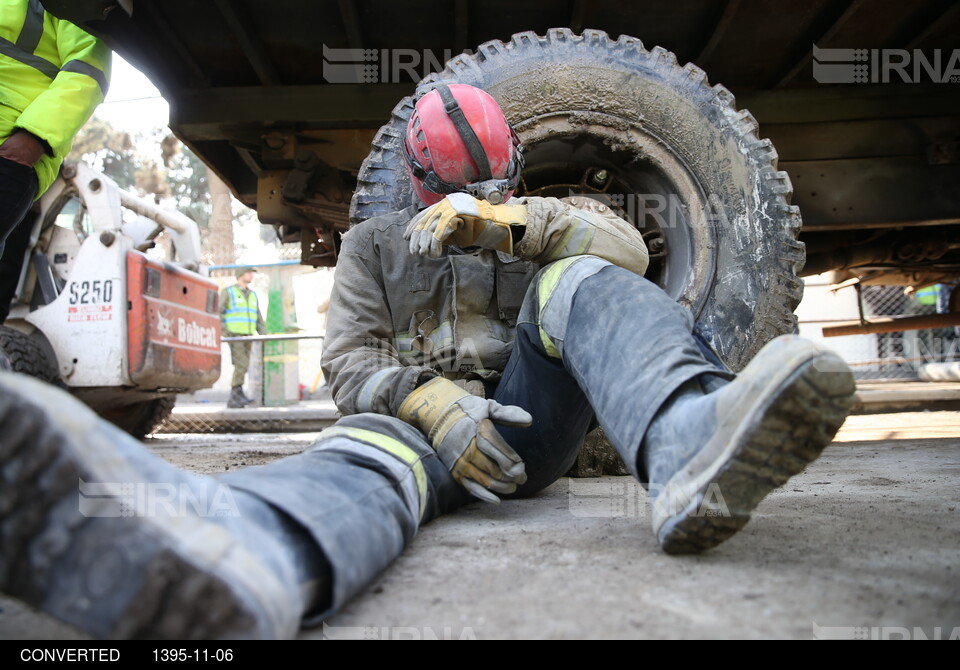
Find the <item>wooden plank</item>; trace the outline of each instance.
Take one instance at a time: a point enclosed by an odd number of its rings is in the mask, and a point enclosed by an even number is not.
[[[323,127],[378,128],[389,119],[391,110],[405,96],[413,93],[414,84],[381,83],[375,86],[359,84],[329,84],[313,86],[282,86],[270,88],[270,95],[264,95],[263,89],[256,87],[239,87],[204,89],[179,92],[176,105],[171,105],[171,127],[177,126],[191,136],[193,126],[241,124],[248,123],[265,125],[276,123],[316,124]]]
[[[911,156],[925,156],[932,144],[951,141],[960,135],[960,115],[950,116],[828,122],[812,124],[769,124],[761,126],[760,134],[773,142],[782,161],[799,161],[853,158]]]
[[[851,414],[866,414],[932,410],[943,411],[960,411],[960,384],[897,381],[897,382],[867,384],[859,381]]]
[[[810,88],[767,91],[744,92],[737,95],[737,108],[749,109],[761,124],[788,123],[806,123],[869,119],[881,119],[952,116],[960,109],[960,86],[945,84],[861,84],[846,86],[832,86],[824,85]]]
[[[741,0],[727,0],[725,7],[710,36],[707,42],[693,62],[701,67],[705,67],[704,63],[707,63],[725,36],[741,4]]]
[[[781,161],[779,167],[789,174],[794,188],[793,203],[801,208],[805,226],[883,222],[883,223],[949,220],[960,218],[960,191],[955,187],[960,181],[960,165],[930,165],[923,156],[892,157],[815,161]]]
[[[828,44],[841,28],[856,14],[861,10],[866,0],[852,0],[843,12],[814,43],[821,45]],[[810,66],[812,59],[812,49],[807,52],[779,78],[773,88],[780,88],[784,87],[797,77],[803,70]]]

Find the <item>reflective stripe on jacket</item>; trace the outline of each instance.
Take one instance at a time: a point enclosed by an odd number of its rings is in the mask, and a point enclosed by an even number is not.
[[[4,141],[17,129],[24,129],[44,140],[52,151],[52,155],[45,155],[35,166],[39,184],[38,198],[55,179],[64,158],[70,153],[74,137],[105,97],[110,77],[112,53],[104,43],[71,23],[57,18],[44,11],[40,0],[0,0],[0,142]]]
[[[538,268],[561,258],[586,254],[598,256],[641,275],[646,271],[648,256],[640,231],[605,208],[589,212],[555,198],[516,199],[527,205],[527,226],[512,255],[484,249],[472,254],[448,245],[443,256],[436,259],[409,254],[403,235],[407,224],[417,212],[416,207],[369,219],[345,233],[336,269],[321,364],[339,410],[345,414],[372,412],[394,415],[423,372],[442,374],[450,379],[498,381],[511,352],[520,306]]]
[[[237,285],[226,288],[227,303],[221,317],[222,322],[228,333],[239,335],[252,335],[258,332],[257,326],[260,315],[257,296],[254,291],[248,290],[246,298]]]

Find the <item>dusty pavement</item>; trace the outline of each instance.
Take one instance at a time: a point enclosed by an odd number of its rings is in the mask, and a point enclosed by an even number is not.
[[[559,481],[534,500],[508,501],[496,507],[480,503],[424,526],[405,555],[341,613],[320,628],[302,631],[300,638],[465,639],[731,638],[735,639],[902,638],[960,639],[960,412],[915,412],[896,414],[851,416],[823,457],[762,503],[742,533],[704,555],[678,558],[661,553],[649,529],[642,489],[623,476]],[[258,464],[304,449],[317,433],[295,434],[187,435],[147,440],[151,449],[179,466],[208,474]],[[0,638],[39,639],[78,637],[74,632],[10,599],[0,599]]]

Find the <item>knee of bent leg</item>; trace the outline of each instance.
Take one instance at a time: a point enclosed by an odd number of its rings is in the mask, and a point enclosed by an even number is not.
[[[329,453],[347,454],[356,463],[363,463],[390,477],[401,487],[404,500],[410,509],[415,511],[418,519],[422,519],[426,511],[429,497],[429,480],[428,465],[424,461],[436,454],[421,432],[399,419],[379,414],[367,413],[346,416],[331,427],[323,430],[308,452],[322,456]]]
[[[535,324],[539,330],[541,343],[549,356],[556,358],[562,358],[564,336],[571,313],[574,297],[582,282],[605,268],[613,266],[611,262],[595,256],[582,255],[559,260],[544,267],[535,277],[524,301],[519,321]]]

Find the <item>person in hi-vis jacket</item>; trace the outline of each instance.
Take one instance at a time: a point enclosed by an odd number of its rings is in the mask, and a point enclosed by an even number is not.
[[[34,203],[54,181],[76,135],[105,97],[111,74],[112,52],[102,41],[69,22],[49,15],[39,0],[0,0],[0,324],[7,318],[30,237],[32,217],[28,216]]]
[[[257,269],[250,267],[241,267],[236,269],[236,283],[221,290],[220,297],[220,315],[223,335],[227,337],[247,336],[267,333],[256,292],[250,287]],[[227,406],[231,408],[242,408],[254,401],[243,392],[243,385],[249,369],[252,347],[252,341],[228,341],[233,369],[231,384],[231,392]]]

